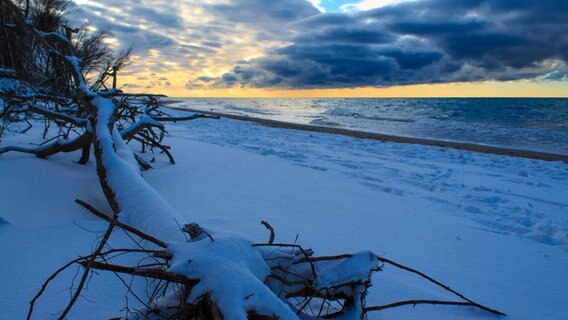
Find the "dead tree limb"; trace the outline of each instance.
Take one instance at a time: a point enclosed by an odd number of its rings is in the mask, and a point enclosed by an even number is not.
[[[97,256],[101,253],[111,235],[115,225],[115,223],[118,219],[118,215],[116,213],[113,217],[111,222],[101,241],[98,246],[95,250],[91,258],[83,265],[85,270],[77,288],[75,292],[67,306],[61,314],[58,319],[63,320],[71,310],[80,295],[85,284],[89,276],[92,267],[98,263],[95,260]]]
[[[155,244],[160,247],[164,248],[168,247],[166,243],[160,240],[137,229],[123,223],[117,220],[113,222],[113,219],[99,210],[95,208],[91,205],[79,199],[76,199],[75,202],[83,207],[96,216],[110,223],[114,223],[115,226],[123,229],[143,239],[151,242]]]
[[[120,131],[120,133],[123,139],[126,140],[132,139],[136,134],[144,130],[149,128],[156,127],[164,130],[164,125],[159,122],[159,120],[156,120],[151,117],[144,117],[131,126]]]
[[[220,117],[218,116],[214,116],[202,114],[196,114],[192,115],[183,117],[151,117],[155,120],[161,122],[177,122],[193,120],[201,118],[216,119],[220,119]]]
[[[192,286],[196,285],[199,281],[195,279],[190,279],[182,275],[181,275],[166,271],[167,270],[156,268],[141,268],[129,267],[106,263],[96,262],[91,263],[91,268],[101,270],[111,271],[121,273],[138,276],[169,281],[187,285]],[[87,268],[88,262],[79,262]]]
[[[42,295],[51,281],[55,279],[60,273],[64,271],[71,266],[79,261],[81,261],[85,257],[81,257],[76,259],[69,262],[63,266],[58,269],[51,275],[47,279],[42,285],[41,289],[38,292],[30,302],[30,306],[28,310],[27,318],[25,319],[30,320],[33,313],[34,307],[36,302]]]
[[[175,164],[176,163],[174,158],[170,151],[169,152],[169,147],[167,147],[158,142],[148,135],[142,132],[138,132],[138,136],[133,137],[133,139],[141,142],[142,143],[149,143],[152,147],[156,147],[166,154],[171,164]],[[137,137],[140,136],[141,138]]]
[[[30,111],[44,116],[50,118],[66,122],[78,127],[85,127],[89,120],[77,118],[63,113],[57,112],[52,111],[47,109],[32,105],[29,109]]]
[[[477,305],[464,301],[455,301],[433,300],[406,300],[404,301],[400,301],[388,304],[377,306],[366,307],[365,310],[366,312],[377,311],[408,305],[416,306],[421,304],[436,305],[447,305],[462,306],[466,306],[477,307]],[[503,316],[506,314],[490,312],[499,315]]]
[[[268,244],[273,244],[275,237],[275,233],[273,227],[267,222],[263,220],[261,223],[263,225],[270,231],[270,235],[269,239]]]
[[[91,144],[92,135],[88,132],[85,132],[84,134],[76,138],[72,139],[68,141],[62,141],[58,139],[54,142],[50,144],[36,148],[31,149],[14,146],[11,146],[0,148],[0,155],[7,152],[13,151],[17,152],[33,154],[40,158],[44,159],[50,156],[60,152],[69,153],[86,147],[86,146]],[[83,163],[84,161],[79,160],[79,163]],[[80,158],[82,159],[85,157],[84,155]]]
[[[389,259],[382,257],[378,257],[379,261],[386,263],[401,269],[418,275],[446,290],[466,301],[473,306],[491,313],[503,316],[506,314],[494,309],[485,306],[473,301],[462,294],[452,289],[448,286],[421,272],[415,269],[408,267]]]
[[[31,318],[35,304],[45,291],[50,283],[52,281],[61,273],[73,265],[82,262],[87,264],[88,259],[97,258],[96,254],[89,254],[91,255],[79,257],[70,261],[58,269],[53,273],[49,276],[43,284],[38,292],[30,302],[30,306],[28,311],[27,318],[29,320]],[[140,249],[112,249],[99,253],[98,257],[103,257],[115,253],[145,253],[153,255],[167,260],[171,259],[171,255],[170,255],[163,251],[156,250]],[[97,263],[93,265],[98,266]]]

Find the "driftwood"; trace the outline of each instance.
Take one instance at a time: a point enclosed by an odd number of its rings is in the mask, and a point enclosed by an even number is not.
[[[371,271],[383,271],[385,263],[417,275],[459,297],[462,301],[430,300],[422,299],[399,301],[377,306],[366,306],[363,299],[358,299],[352,293],[367,292],[370,285],[370,279],[358,279],[336,284],[331,287],[319,288],[316,280],[322,267],[321,263],[334,263],[341,262],[353,257],[352,253],[333,256],[314,256],[312,250],[302,248],[299,244],[273,243],[275,235],[273,227],[265,220],[263,223],[271,233],[269,243],[253,244],[259,248],[271,248],[271,254],[265,256],[267,264],[272,265],[272,272],[265,281],[276,292],[293,306],[298,314],[302,313],[316,319],[332,319],[341,317],[351,310],[359,308],[363,317],[368,313],[409,305],[444,305],[474,307],[496,315],[505,315],[504,313],[477,303],[424,273],[389,259],[374,255],[380,263]],[[35,302],[44,292],[48,284],[65,269],[77,264],[83,266],[86,274],[92,270],[98,270],[158,280],[166,287],[176,285],[183,286],[187,297],[192,288],[199,283],[199,279],[193,279],[168,271],[169,263],[172,257],[167,251],[150,249],[111,249],[106,251],[100,250],[107,241],[106,233],[98,248],[91,255],[74,259],[56,271],[46,282],[32,301],[28,315],[30,320]],[[168,314],[164,313],[160,316],[176,319],[197,319],[204,316],[208,319],[223,319],[219,309],[209,297],[205,296],[196,303],[186,302],[176,307],[171,307]],[[115,227],[120,228],[149,242],[160,247],[167,247],[166,243],[130,226],[116,221],[84,201],[76,200],[76,202],[98,217],[109,222],[109,230]],[[118,253],[142,253],[153,257],[161,262],[154,263],[144,266],[139,265],[135,267],[119,265],[109,262],[109,256]],[[249,319],[273,319],[268,315],[260,314],[251,310],[248,314]],[[155,304],[153,295],[143,304],[149,306]],[[191,230],[203,230],[199,225],[193,224]],[[76,300],[72,299],[66,309],[67,312]],[[75,293],[80,293],[81,284]],[[68,313],[64,312],[60,319]],[[154,307],[151,312],[157,312]],[[200,233],[193,233],[196,237]]]
[[[2,132],[17,124],[24,122],[30,123],[28,130],[32,125],[29,121],[34,121],[36,126],[43,124],[44,137],[47,138],[50,130],[54,132],[53,142],[34,148],[26,148],[18,146],[8,146],[0,148],[0,155],[9,152],[17,152],[33,154],[44,159],[61,152],[67,153],[82,150],[78,164],[85,164],[89,161],[91,147],[94,143],[92,133],[86,129],[87,125],[93,119],[87,114],[79,114],[73,109],[65,110],[67,104],[60,104],[64,101],[71,105],[69,101],[56,96],[41,95],[41,99],[36,97],[23,96],[15,93],[6,93],[0,92],[0,97],[8,107],[4,109],[0,115],[3,126],[0,130],[0,138]],[[164,122],[170,122],[189,121],[204,118],[219,119],[217,117],[198,114],[182,117],[172,116],[160,109],[162,103],[151,95],[124,96],[120,93],[116,93],[112,96],[117,99],[118,111],[117,127],[123,139],[128,142],[133,141],[139,142],[143,152],[158,152],[166,155],[170,163],[175,164],[175,160],[170,147],[164,144],[165,130]],[[134,156],[143,170],[151,169],[151,165],[139,155]],[[38,106],[40,104],[48,107]]]

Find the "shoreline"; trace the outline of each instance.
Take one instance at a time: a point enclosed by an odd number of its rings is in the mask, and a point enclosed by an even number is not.
[[[363,139],[376,140],[376,141],[423,145],[455,149],[490,154],[549,161],[561,161],[568,164],[568,155],[557,154],[542,152],[483,145],[468,143],[409,137],[405,137],[340,128],[328,127],[306,124],[291,123],[283,121],[266,119],[247,116],[229,114],[211,111],[201,111],[196,109],[167,106],[169,108],[182,111],[198,113],[226,118],[230,119],[255,123],[263,126],[303,131],[324,133],[340,135]]]

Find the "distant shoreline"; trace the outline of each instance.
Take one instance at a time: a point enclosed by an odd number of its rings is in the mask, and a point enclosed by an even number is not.
[[[536,99],[568,99],[568,96],[486,96],[488,97],[480,96],[446,96],[448,97],[441,96],[437,97],[423,96],[425,97],[415,96],[410,97],[396,96],[381,97],[375,96],[359,96],[355,97],[349,96],[315,96],[311,97],[295,96],[286,96],[286,99],[307,99],[311,100],[316,99],[320,100],[331,99],[388,99],[461,99]],[[266,96],[256,97],[252,96],[248,97],[237,97],[221,96],[217,97],[213,96],[208,96],[200,97],[202,96],[177,97],[165,96],[173,102],[183,101],[185,99],[197,99],[195,100],[204,99],[247,99],[283,99],[282,97],[274,96]],[[167,103],[171,101],[163,101]],[[159,95],[166,96],[161,94]]]
[[[229,114],[211,111],[202,111],[194,109],[168,106],[170,108],[182,111],[199,113],[242,121],[252,122],[263,126],[296,130],[325,133],[379,141],[423,145],[449,148],[491,154],[550,161],[561,161],[568,164],[568,155],[557,154],[534,151],[482,145],[460,142],[447,141],[421,138],[405,137],[376,133],[351,130],[342,128],[326,127],[314,125],[293,123],[281,121],[246,116]]]

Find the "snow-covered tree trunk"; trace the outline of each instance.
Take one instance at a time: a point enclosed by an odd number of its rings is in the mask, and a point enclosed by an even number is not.
[[[200,281],[191,291],[189,302],[195,304],[207,296],[225,319],[247,319],[249,313],[284,319],[297,319],[296,314],[263,283],[271,271],[259,251],[248,240],[232,235],[220,235],[198,236],[187,242],[182,229],[188,222],[175,210],[142,178],[138,169],[129,159],[134,158],[128,152],[120,135],[114,133],[113,124],[115,117],[115,107],[111,99],[107,99],[88,91],[84,85],[81,94],[88,110],[92,112],[95,153],[97,164],[97,172],[105,195],[115,214],[125,218],[129,225],[168,243],[167,251],[173,255],[169,271]]]

